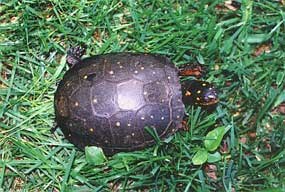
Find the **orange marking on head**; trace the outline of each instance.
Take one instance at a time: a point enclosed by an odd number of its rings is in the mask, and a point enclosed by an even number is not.
[[[191,96],[191,92],[190,91],[186,91],[185,96]]]

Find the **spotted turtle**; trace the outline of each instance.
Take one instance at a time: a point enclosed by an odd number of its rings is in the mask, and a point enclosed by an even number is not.
[[[94,145],[102,148],[107,155],[112,155],[121,151],[131,151],[141,149],[154,143],[154,139],[145,128],[148,127],[154,129],[160,138],[164,138],[172,134],[183,127],[183,120],[185,116],[185,105],[198,105],[205,106],[216,104],[218,100],[216,90],[212,85],[207,82],[198,80],[185,81],[181,90],[181,86],[179,76],[192,75],[197,76],[197,73],[201,72],[201,68],[195,68],[187,66],[183,68],[179,71],[171,61],[164,56],[158,54],[140,53],[113,53],[98,55],[83,59],[80,59],[86,49],[79,47],[74,47],[69,50],[67,54],[67,63],[71,66],[59,84],[55,94],[54,104],[57,127],[60,127],[63,133],[68,140],[80,149],[84,149],[85,146],[90,146]]]

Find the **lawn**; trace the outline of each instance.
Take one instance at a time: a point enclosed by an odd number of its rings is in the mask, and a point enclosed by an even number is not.
[[[111,0],[53,1],[36,0],[8,1],[0,1],[0,191],[183,191],[278,191],[285,191],[285,48],[285,0],[274,1],[262,0],[217,1],[213,0],[189,1],[135,0],[115,1]],[[178,66],[188,62],[203,65],[207,72],[203,79],[215,84],[219,91],[220,102],[212,113],[190,106],[186,109],[190,117],[188,122],[189,130],[177,133],[153,146],[140,151],[119,154],[108,158],[103,163],[97,163],[89,159],[85,152],[79,150],[66,140],[59,128],[53,135],[50,130],[55,124],[53,103],[54,93],[60,80],[68,69],[65,59],[68,47],[83,44],[87,46],[86,56],[104,53],[125,51],[136,52],[159,53],[167,56]],[[207,152],[214,160],[197,157],[197,153],[203,151],[207,135],[217,127],[224,127],[227,131],[217,149]]]

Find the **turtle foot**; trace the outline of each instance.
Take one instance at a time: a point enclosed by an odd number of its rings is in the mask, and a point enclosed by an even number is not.
[[[73,47],[72,46],[69,50],[68,48],[67,54],[66,61],[70,68],[71,67],[72,67],[81,61],[81,57],[85,54],[86,50],[86,46],[77,46]]]

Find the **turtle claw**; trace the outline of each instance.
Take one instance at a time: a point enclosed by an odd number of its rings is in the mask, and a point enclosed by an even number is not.
[[[52,135],[56,130],[58,127],[59,129],[59,127],[57,124],[53,126],[50,131],[51,131]]]
[[[68,49],[67,54],[66,61],[70,68],[71,67],[72,67],[81,61],[81,57],[85,54],[86,50],[86,46],[85,45],[84,46],[80,46],[70,47],[72,48]]]

